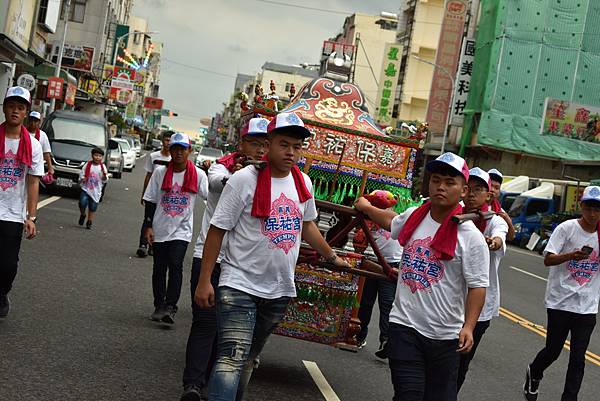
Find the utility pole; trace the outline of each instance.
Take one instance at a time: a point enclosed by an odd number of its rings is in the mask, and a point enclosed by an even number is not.
[[[59,78],[62,65],[62,58],[66,37],[70,12],[71,0],[65,0],[65,6],[63,17],[64,15],[64,29],[59,47],[56,65],[55,73],[54,75]],[[56,99],[52,98],[50,105],[50,114],[55,110],[56,103]]]

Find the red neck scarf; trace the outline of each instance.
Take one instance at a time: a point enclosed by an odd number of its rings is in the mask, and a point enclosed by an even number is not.
[[[196,194],[198,191],[198,177],[196,168],[194,164],[188,159],[186,166],[183,184],[182,191],[191,193]],[[168,164],[166,172],[162,183],[161,190],[166,191],[171,191],[174,171],[174,164],[172,160]]]
[[[491,205],[491,209],[494,213],[498,213],[502,211],[502,208],[498,200],[494,198],[492,201]]]
[[[21,124],[21,132],[19,145],[17,150],[16,159],[18,163],[31,167],[32,163],[32,149],[31,138],[29,133],[25,127]],[[3,122],[0,126],[0,159],[5,159],[5,140],[6,136],[5,134],[6,126]]]
[[[441,260],[453,260],[455,251],[458,240],[458,224],[451,221],[452,216],[462,214],[463,209],[461,205],[457,205],[455,209],[447,215],[445,219],[437,231],[430,245],[431,249],[435,251],[435,256]],[[414,232],[430,211],[431,207],[431,203],[427,202],[415,210],[407,220],[404,225],[400,233],[398,240],[403,247],[408,243]]]
[[[487,226],[487,220],[486,220],[482,218],[479,218],[474,221],[474,223],[479,230],[483,233],[485,230]],[[484,203],[484,204],[480,209],[481,212],[485,212],[489,211],[490,206],[486,203]]]
[[[36,131],[34,135],[35,139],[39,141],[40,139],[40,129],[38,129],[40,128],[36,129]]]
[[[258,218],[266,218],[270,216],[271,202],[271,169],[269,164],[264,168],[259,170],[258,175],[257,184],[254,195],[251,216]],[[298,167],[294,165],[291,172],[298,195],[300,203],[304,203],[313,197],[307,188],[302,173]]]
[[[87,162],[84,173],[85,179],[88,179],[90,177],[91,167],[95,164],[91,160]],[[100,164],[101,168],[103,174],[106,174],[106,169],[105,165],[101,162]]]
[[[220,158],[216,162],[226,167],[229,172],[233,173],[234,168],[236,164],[236,160],[244,156],[239,152],[234,152]]]

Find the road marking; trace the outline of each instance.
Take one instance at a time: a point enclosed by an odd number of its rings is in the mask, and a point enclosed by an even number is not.
[[[525,255],[543,259],[544,257],[536,253],[523,250],[513,246],[509,246],[508,249],[511,251]]]
[[[547,335],[547,331],[543,325],[536,324],[500,306],[500,314],[504,317],[535,333],[545,338]],[[591,363],[600,366],[600,356],[597,355],[589,351],[586,351],[585,358],[587,360]],[[564,348],[570,351],[570,341],[566,340],[565,343]]]
[[[37,209],[40,209],[62,198],[58,196],[53,196],[38,202]]]
[[[303,360],[304,365],[315,382],[320,391],[324,397],[326,401],[341,401],[335,393],[332,388],[329,384],[319,368],[315,362]]]
[[[514,266],[509,266],[509,268],[522,273],[530,276],[547,282],[548,280],[545,278],[532,273],[522,269],[518,268]]]

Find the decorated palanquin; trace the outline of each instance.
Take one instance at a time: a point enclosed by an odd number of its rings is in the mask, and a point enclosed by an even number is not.
[[[286,316],[275,333],[352,350],[356,349],[355,334],[360,330],[357,312],[365,277],[387,280],[390,275],[390,268],[381,255],[371,236],[369,227],[363,217],[351,208],[353,201],[363,194],[378,190],[391,192],[396,200],[395,209],[400,212],[415,203],[411,198],[412,179],[420,141],[393,138],[380,128],[370,115],[362,91],[354,84],[337,82],[327,78],[317,78],[303,86],[282,111],[298,113],[312,134],[304,143],[300,167],[311,177],[319,211],[318,224],[325,235],[334,226],[336,234],[327,238],[353,267],[342,271],[326,263],[307,247],[303,247],[296,269],[297,298],[290,303]],[[340,239],[347,244],[347,235],[352,236],[356,228],[361,228],[376,257],[369,259],[340,245]],[[263,101],[257,93],[253,107],[241,117],[243,121],[256,116],[272,117],[278,112],[271,102]]]

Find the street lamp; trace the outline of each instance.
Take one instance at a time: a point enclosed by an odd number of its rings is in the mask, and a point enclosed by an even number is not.
[[[118,37],[115,46],[112,63],[112,67],[116,65],[116,61],[118,54],[119,45],[122,39],[129,36],[129,35],[136,34],[150,35],[160,33],[157,31],[150,31],[144,32],[134,31]]]
[[[455,80],[452,74],[445,68],[433,62],[424,59],[416,55],[412,55],[412,57],[424,63],[431,65],[435,68],[439,69],[448,76],[452,83],[450,104],[449,105],[447,118],[445,124],[440,152],[443,154],[445,150],[445,146],[450,122],[452,108],[453,106],[454,98]]]

